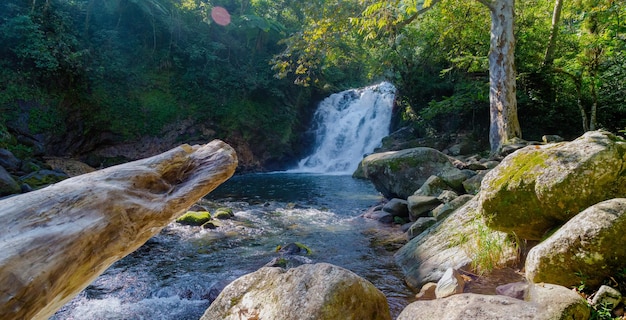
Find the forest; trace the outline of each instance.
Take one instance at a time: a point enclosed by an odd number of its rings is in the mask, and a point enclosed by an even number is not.
[[[5,0],[0,6],[0,146],[24,158],[34,154],[33,146],[14,138],[21,132],[45,142],[47,154],[83,156],[102,146],[163,134],[164,129],[183,120],[211,127],[215,137],[231,143],[235,137],[248,143],[264,167],[271,162],[285,162],[306,151],[304,135],[317,102],[330,93],[387,80],[398,88],[396,117],[392,129],[411,125],[419,136],[466,132],[486,141],[489,128],[489,83],[490,13],[483,1],[457,0],[423,1],[389,0],[65,0]],[[557,134],[569,139],[599,127],[616,132],[626,130],[626,8],[622,0],[536,0],[515,2],[514,55],[517,112],[524,140],[540,139],[543,134]]]

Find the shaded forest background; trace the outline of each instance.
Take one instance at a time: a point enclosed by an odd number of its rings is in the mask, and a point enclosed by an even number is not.
[[[45,154],[85,156],[97,149],[147,136],[159,136],[179,123],[201,124],[211,132],[207,135],[235,144],[246,143],[262,168],[283,164],[301,156],[309,144],[305,133],[317,102],[330,93],[387,79],[398,87],[398,107],[393,127],[414,126],[416,137],[461,132],[473,134],[477,140],[487,140],[489,124],[488,60],[490,19],[488,10],[476,1],[444,0],[423,14],[416,16],[418,5],[415,1],[331,0],[231,0],[5,0],[0,7],[0,146],[24,158],[43,152],[18,136],[28,136],[45,144]],[[580,0],[563,2],[555,44],[549,43],[556,1],[540,0],[516,2],[516,53],[518,111],[524,139],[537,140],[544,134],[558,134],[571,139],[590,127],[605,128],[614,132],[626,129],[626,6],[619,0]],[[231,23],[223,27],[211,20],[211,10],[219,5],[231,14]],[[181,143],[198,138],[182,135],[178,137]],[[554,49],[546,64],[546,50]]]

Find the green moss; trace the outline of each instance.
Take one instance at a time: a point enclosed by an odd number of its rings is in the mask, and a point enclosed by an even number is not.
[[[176,220],[176,222],[181,224],[188,225],[200,226],[208,222],[211,218],[211,214],[207,211],[189,211],[183,215]]]
[[[312,253],[312,250],[307,246],[299,242],[295,242],[295,245],[304,250],[306,250],[308,256],[309,255]]]
[[[490,181],[489,187],[498,190],[510,184],[516,184],[523,185],[527,179],[534,183],[534,178],[538,173],[537,168],[544,168],[549,166],[546,163],[549,157],[547,153],[543,152],[532,152],[520,154],[511,158],[507,166],[507,171],[499,172],[499,177]]]
[[[224,207],[220,207],[214,212],[213,217],[216,219],[229,219],[233,217],[234,215],[233,210],[230,208]]]

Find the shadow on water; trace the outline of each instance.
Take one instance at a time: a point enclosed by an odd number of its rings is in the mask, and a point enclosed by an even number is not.
[[[394,318],[410,301],[413,295],[403,282],[401,273],[394,262],[393,253],[373,244],[381,233],[398,231],[359,217],[367,208],[382,199],[369,182],[345,176],[276,173],[236,176],[219,187],[198,204],[208,208],[231,207],[236,217],[230,220],[220,220],[221,226],[212,230],[172,223],[135,252],[116,263],[55,315],[53,319],[198,319],[227,283],[245,274],[255,271],[278,256],[275,248],[298,241],[311,249],[311,254],[302,254],[302,258],[314,263],[325,262],[343,267],[369,280],[386,295]]]

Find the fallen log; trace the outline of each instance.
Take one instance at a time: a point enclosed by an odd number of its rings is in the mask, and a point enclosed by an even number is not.
[[[215,140],[205,145],[195,146],[184,145],[159,155],[74,177],[36,191],[0,200],[0,319],[47,319],[88,285],[112,264],[135,250],[205,195],[232,176],[237,165],[237,158],[234,150],[222,141]]]

